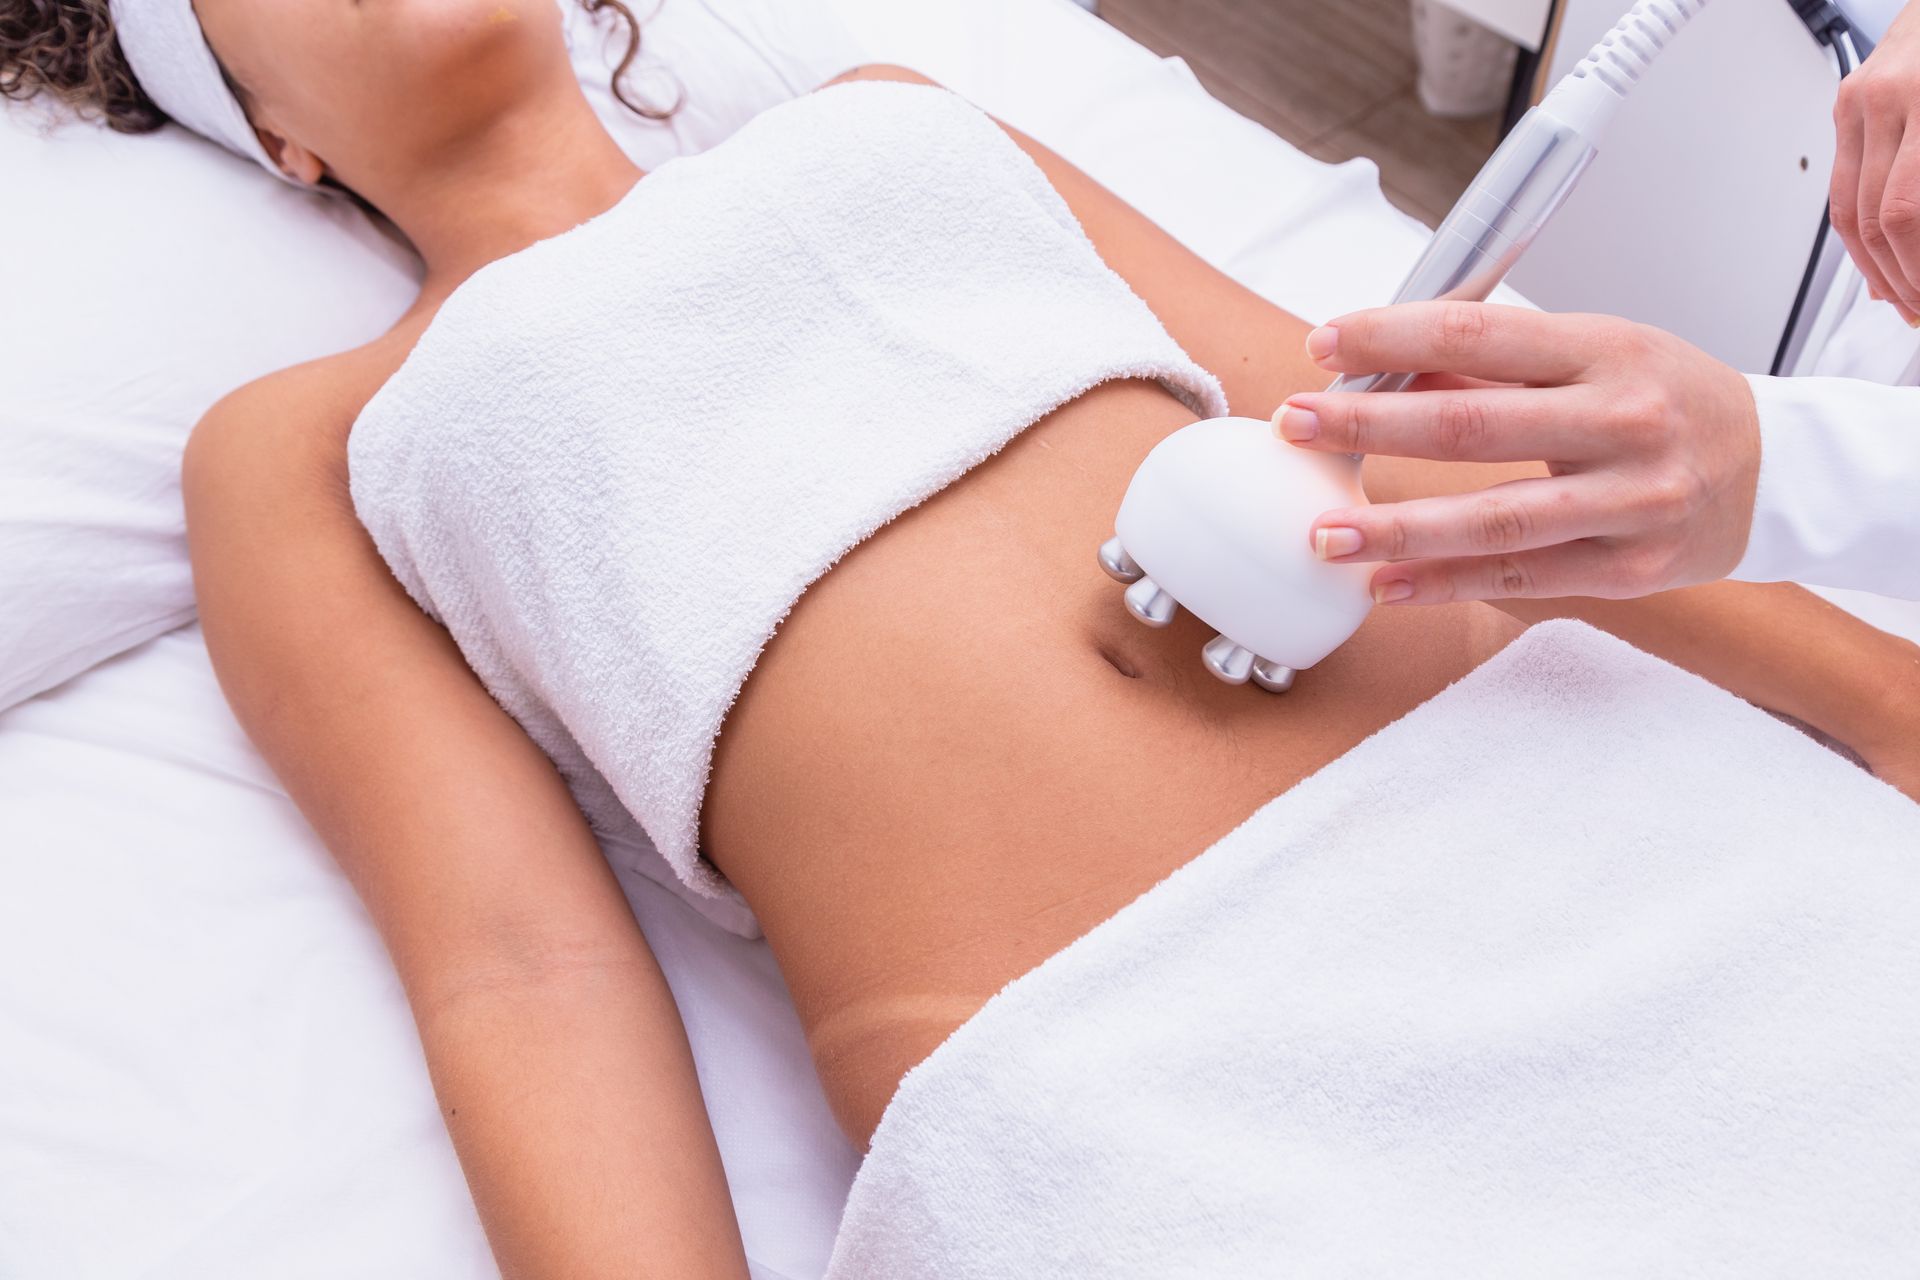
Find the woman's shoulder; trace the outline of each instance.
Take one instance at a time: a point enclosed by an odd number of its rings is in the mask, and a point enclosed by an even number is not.
[[[245,384],[218,400],[202,417],[189,438],[183,462],[184,474],[218,472],[226,483],[273,487],[289,483],[339,482],[345,479],[347,437],[362,409],[403,362],[418,334],[416,326],[405,320],[379,338],[361,346],[275,371]]]

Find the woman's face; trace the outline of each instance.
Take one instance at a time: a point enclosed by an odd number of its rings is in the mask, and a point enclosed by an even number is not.
[[[368,178],[414,172],[504,117],[516,106],[573,81],[555,0],[194,0],[210,46],[239,87],[250,119],[294,176],[316,181],[320,166],[351,188]]]

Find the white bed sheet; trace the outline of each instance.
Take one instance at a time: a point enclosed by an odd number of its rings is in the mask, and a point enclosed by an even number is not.
[[[349,890],[224,708],[196,627],[172,633],[0,717],[0,1277],[463,1277],[495,1274],[426,1080],[404,1004],[375,936]],[[1419,229],[1380,198],[1373,165],[1316,163],[1208,98],[1181,64],[1163,62],[1064,0],[834,0],[873,59],[914,65],[1055,147],[1216,263],[1296,312],[1315,319],[1385,299],[1423,241]],[[633,882],[627,891],[682,1003],[756,1277],[800,1279],[821,1274],[856,1159],[827,1116],[784,990],[765,946],[722,935],[649,881]]]

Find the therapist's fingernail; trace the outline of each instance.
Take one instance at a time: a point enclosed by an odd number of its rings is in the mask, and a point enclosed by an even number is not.
[[[1351,555],[1359,551],[1364,543],[1361,533],[1355,528],[1334,526],[1317,529],[1315,536],[1315,550],[1319,559],[1328,560]]]
[[[1313,329],[1306,337],[1306,349],[1308,356],[1316,361],[1322,361],[1330,357],[1335,353],[1338,343],[1338,330],[1330,324]]]
[[[1412,596],[1414,588],[1410,582],[1405,580],[1375,581],[1372,590],[1372,595],[1376,604],[1390,604],[1406,600]]]
[[[1320,420],[1317,414],[1310,409],[1290,403],[1283,407],[1277,421],[1279,433],[1286,440],[1296,443],[1304,443],[1312,440],[1319,434]]]

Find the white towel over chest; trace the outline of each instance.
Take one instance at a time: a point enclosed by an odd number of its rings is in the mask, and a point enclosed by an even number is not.
[[[558,764],[595,827],[726,928],[754,932],[751,913],[698,851],[699,816],[717,732],[764,645],[806,587],[876,528],[945,487],[1049,411],[1104,380],[1158,378],[1204,416],[1227,411],[1217,382],[1188,358],[1125,283],[1105,266],[1043,174],[988,119],[947,93],[920,86],[858,82],[821,92],[766,113],[717,150],[664,165],[603,216],[482,269],[448,300],[406,363],[364,410],[349,441],[353,501],[384,557],[415,600],[446,627],[494,695]]]

